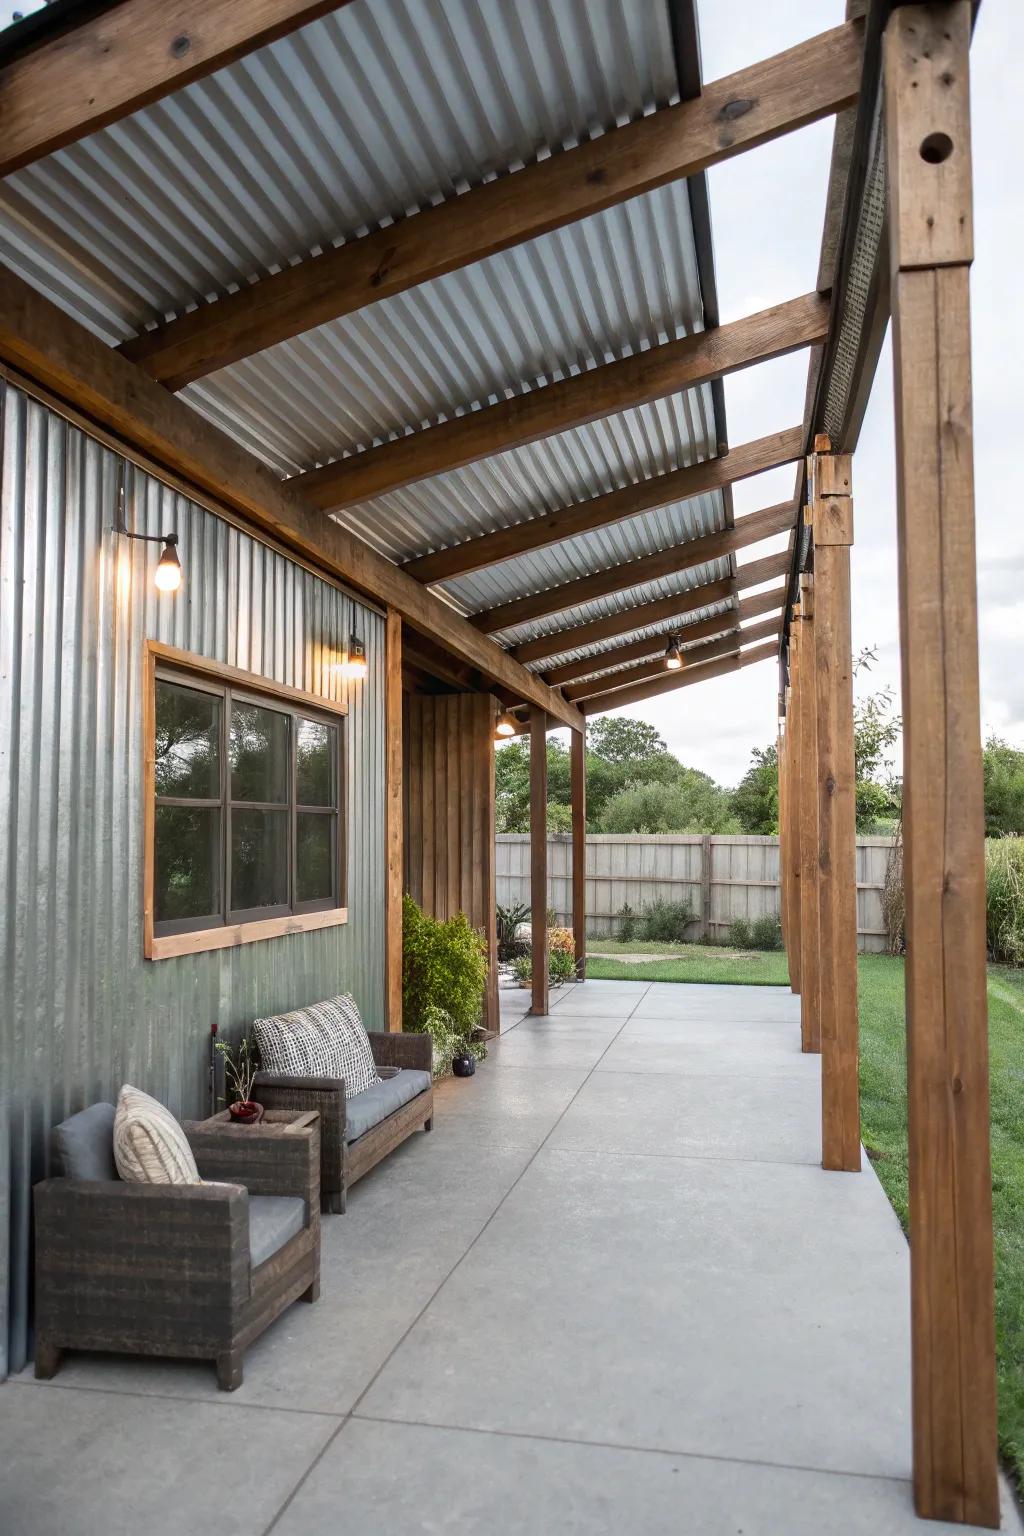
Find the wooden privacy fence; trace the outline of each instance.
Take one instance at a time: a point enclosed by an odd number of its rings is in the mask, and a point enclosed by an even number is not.
[[[587,933],[594,937],[616,937],[616,916],[625,904],[636,910],[659,899],[675,901],[689,900],[696,917],[688,938],[706,935],[723,942],[736,918],[754,919],[779,913],[779,861],[777,836],[658,835],[587,835],[586,884]],[[883,952],[885,948],[882,895],[891,838],[865,836],[857,839],[857,887],[858,949],[862,952]],[[500,906],[530,902],[530,848],[528,834],[497,834],[496,897]],[[560,925],[571,926],[572,846],[569,834],[553,834],[548,838],[549,902]]]

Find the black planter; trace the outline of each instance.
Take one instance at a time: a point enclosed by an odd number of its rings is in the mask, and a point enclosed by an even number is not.
[[[474,1057],[468,1053],[462,1053],[454,1056],[452,1062],[453,1075],[457,1077],[469,1077],[475,1074],[476,1064]]]

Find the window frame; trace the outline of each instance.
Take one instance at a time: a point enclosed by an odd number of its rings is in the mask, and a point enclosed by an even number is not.
[[[163,959],[347,923],[347,746],[343,724],[348,704],[273,682],[260,676],[147,639],[144,658],[144,953],[148,959]],[[158,803],[216,809],[220,812],[222,907],[220,916],[155,921],[156,813]],[[214,695],[222,701],[220,729],[220,796],[217,800],[156,795],[156,693],[159,680]],[[282,713],[288,718],[288,798],[280,803],[236,801],[231,794],[229,753],[231,705],[235,700]],[[232,909],[231,868],[232,810],[271,810],[288,815],[288,899],[286,904],[242,910]],[[336,807],[298,805],[297,720],[315,719],[336,729],[336,750],[332,773],[337,800]],[[337,833],[333,843],[335,889],[330,897],[296,901],[298,815],[309,813],[336,817]]]

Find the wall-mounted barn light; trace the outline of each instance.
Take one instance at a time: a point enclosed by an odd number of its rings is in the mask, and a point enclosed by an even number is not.
[[[129,539],[138,541],[160,543],[164,544],[154,575],[154,583],[158,590],[165,592],[175,592],[181,586],[183,575],[179,556],[177,552],[178,536],[173,533],[162,535],[149,535],[133,532],[123,523],[115,530]]]
[[[517,734],[518,726],[514,716],[509,711],[505,711],[499,715],[496,723],[495,732],[496,739],[506,739]]]
[[[348,647],[342,658],[340,670],[343,676],[356,680],[365,680],[368,674],[368,666],[365,645],[359,637],[352,633],[349,638]]]

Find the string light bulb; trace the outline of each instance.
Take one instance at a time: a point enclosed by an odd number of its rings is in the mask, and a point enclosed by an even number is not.
[[[664,657],[666,669],[677,670],[681,668],[683,663],[676,637],[670,636],[667,643]]]

